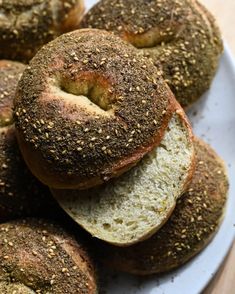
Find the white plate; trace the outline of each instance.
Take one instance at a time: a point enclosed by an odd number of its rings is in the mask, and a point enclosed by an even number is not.
[[[195,134],[211,144],[217,152],[225,161],[228,167],[230,182],[230,186],[229,197],[225,219],[218,233],[211,244],[200,254],[181,268],[164,276],[152,276],[149,278],[139,278],[132,276],[118,273],[114,273],[109,270],[104,270],[102,274],[101,280],[104,285],[104,292],[108,294],[193,294],[197,294],[201,292],[211,279],[218,269],[230,248],[235,236],[235,64],[227,46],[225,46],[225,51],[221,59],[220,66],[211,88],[209,92],[205,94],[199,102],[195,104],[188,114],[192,123]],[[92,0],[87,2],[87,8],[89,8],[98,1]]]

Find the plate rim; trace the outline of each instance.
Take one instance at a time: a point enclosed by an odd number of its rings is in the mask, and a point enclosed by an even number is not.
[[[220,269],[229,253],[232,248],[233,244],[235,240],[235,230],[232,230],[231,236],[231,240],[228,243],[226,250],[224,250],[224,252],[223,257],[222,257],[220,262],[216,265],[214,272],[210,279],[207,281],[205,281],[204,285],[201,286],[201,288],[200,292],[203,292],[213,279]],[[223,54],[226,60],[227,58],[228,62],[229,67],[230,65],[231,72],[233,72],[235,76],[235,57],[234,57],[230,48],[228,44],[225,40],[223,40],[224,48]],[[233,196],[229,194],[232,192],[228,192],[228,198],[231,197]],[[229,178],[229,182],[231,182],[232,179]],[[225,212],[225,218],[226,216],[226,210]],[[227,206],[226,209],[227,211]]]

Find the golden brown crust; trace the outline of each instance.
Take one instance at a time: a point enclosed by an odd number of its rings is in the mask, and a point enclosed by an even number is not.
[[[0,287],[10,288],[17,285],[38,293],[54,293],[63,294],[68,293],[91,294],[97,293],[96,277],[93,264],[85,249],[77,241],[74,237],[55,224],[46,221],[33,219],[27,219],[7,223],[0,225]]]
[[[180,198],[172,215],[166,224],[153,236],[149,239],[136,245],[126,248],[119,248],[105,244],[106,243],[96,241],[95,246],[98,253],[99,259],[108,265],[117,269],[135,274],[144,275],[169,271],[170,270],[181,265],[198,253],[208,244],[216,232],[222,220],[228,191],[228,181],[224,164],[212,148],[200,140],[196,138],[195,143],[197,161],[195,174],[189,187],[186,193]]]
[[[114,32],[137,47],[146,56],[152,59],[157,67],[161,69],[164,77],[176,97],[183,107],[189,106],[203,94],[208,89],[215,74],[223,47],[220,33],[213,17],[204,7],[195,0],[170,0],[158,1],[152,0],[148,1],[142,0],[101,0],[87,13],[81,23],[80,27],[99,28]]]
[[[171,117],[176,107],[176,102],[170,90],[159,75],[158,71],[147,58],[141,57],[133,47],[119,38],[107,32],[98,30],[80,30],[61,36],[43,48],[35,57],[24,73],[19,85],[15,103],[15,116],[19,142],[23,155],[31,170],[41,181],[53,188],[68,188],[81,189],[97,185],[124,172],[132,166],[159,143]]]
[[[40,0],[4,0],[0,2],[0,12],[1,16],[0,21],[0,58],[24,61],[29,61],[43,45],[65,32],[78,28],[82,16],[84,11],[84,4],[83,0],[48,0],[44,1]]]
[[[15,129],[13,124],[12,115],[13,99],[18,81],[25,67],[23,64],[10,61],[0,61],[0,222],[1,222],[21,216],[51,215],[51,217],[58,215],[60,209],[50,194],[49,190],[34,178],[26,166],[23,160],[19,150],[15,134]]]
[[[189,119],[183,109],[177,101],[177,108],[176,112],[182,117],[182,121],[188,130],[189,134],[189,137],[188,144],[194,143],[194,136],[192,127],[189,121]],[[178,197],[181,197],[185,191],[187,191],[188,188],[191,182],[195,172],[196,166],[196,156],[195,147],[191,159],[191,166],[189,172],[188,170],[188,175],[183,188],[182,195]]]

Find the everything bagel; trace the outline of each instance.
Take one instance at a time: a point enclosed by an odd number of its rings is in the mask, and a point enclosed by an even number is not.
[[[116,36],[104,31],[87,29],[75,31],[61,36],[42,48],[25,71],[19,83],[14,108],[18,140],[24,157],[32,172],[44,183],[53,188],[83,189],[100,184],[119,175],[134,165],[147,153],[159,144],[170,119],[176,106],[176,102],[171,92],[161,77],[156,67],[147,59],[139,55],[137,50]]]
[[[24,64],[17,62],[2,60],[0,62],[0,222],[24,216],[46,216],[50,215],[51,217],[58,216],[60,211],[56,203],[50,193],[47,187],[43,185],[31,174],[23,160],[18,145],[15,133],[15,129],[13,119],[13,113],[12,109],[14,96],[18,81],[25,68]]]
[[[40,47],[61,34],[77,28],[84,10],[83,0],[57,0],[53,1],[47,0],[4,0],[0,2],[0,58],[14,60],[27,61],[33,57]]]
[[[92,260],[83,244],[84,242],[82,238],[75,238],[71,233],[66,231],[61,227],[54,223],[39,219],[30,219],[26,219],[8,222],[0,225],[0,293],[18,294],[49,293],[63,294],[67,293],[94,294],[98,294],[95,269]]]
[[[133,45],[144,55],[152,59],[153,61],[162,71],[163,76],[178,100],[183,107],[189,106],[201,96],[209,87],[217,69],[218,65],[218,61],[223,48],[221,35],[213,17],[197,0],[101,0],[86,14],[81,24],[81,28],[94,28],[103,29],[114,32]]]

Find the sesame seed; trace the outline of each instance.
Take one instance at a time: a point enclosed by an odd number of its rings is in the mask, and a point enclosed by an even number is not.
[[[62,270],[62,273],[68,272],[68,269],[66,268],[62,268],[61,272]]]

